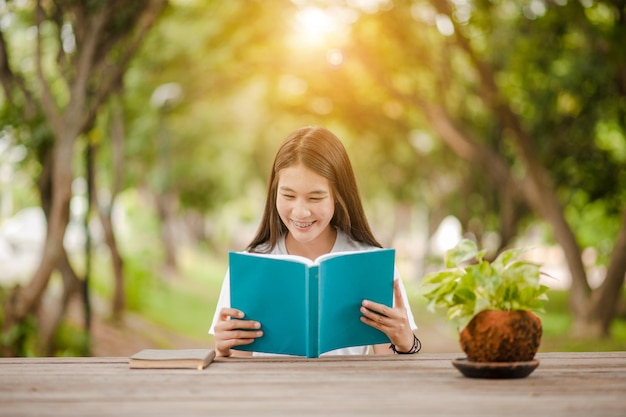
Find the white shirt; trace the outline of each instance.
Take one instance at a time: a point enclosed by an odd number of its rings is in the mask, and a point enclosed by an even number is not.
[[[375,247],[365,243],[355,241],[343,232],[337,229],[337,236],[333,247],[330,252],[359,251],[373,249]],[[212,324],[209,330],[209,334],[214,334],[214,328],[219,318],[219,311],[225,307],[230,307],[230,283],[229,272],[227,270],[222,286]],[[409,322],[411,329],[416,330],[417,328],[403,284],[397,268],[394,268],[394,279],[398,280],[403,299],[407,312]],[[324,353],[320,356],[331,355],[362,355],[367,353],[369,346],[357,346],[338,349]],[[276,245],[270,253],[273,254],[288,254],[285,243],[285,234],[278,241]],[[277,356],[274,354],[270,354],[257,352],[253,352],[253,356]]]

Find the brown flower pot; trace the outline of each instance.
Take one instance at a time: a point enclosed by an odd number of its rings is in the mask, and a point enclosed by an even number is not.
[[[507,311],[485,310],[475,315],[460,334],[460,346],[467,355],[469,361],[478,362],[509,362],[532,361],[539,347],[542,335],[542,326],[540,318],[530,311]]]

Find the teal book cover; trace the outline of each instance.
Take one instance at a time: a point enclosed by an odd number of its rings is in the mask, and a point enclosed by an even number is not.
[[[375,249],[366,251],[329,253],[313,261],[306,258],[292,255],[271,255],[240,252],[229,252],[231,306],[245,312],[245,319],[260,321],[264,335],[251,344],[234,348],[240,350],[302,356],[313,358],[332,350],[346,347],[388,343],[388,339],[385,334],[360,322],[360,305],[365,298],[392,307],[395,249]]]

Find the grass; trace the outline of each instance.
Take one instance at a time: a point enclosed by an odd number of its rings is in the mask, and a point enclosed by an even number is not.
[[[569,330],[572,324],[572,316],[569,311],[568,304],[568,293],[565,291],[553,291],[549,292],[549,300],[545,306],[546,313],[538,315],[542,318],[543,333],[541,351],[614,351],[626,349],[626,321],[622,318],[617,318],[613,320],[610,330],[611,338],[590,338],[586,339],[574,338],[569,335]]]
[[[184,256],[193,258],[184,263],[181,273],[181,278],[170,281],[153,280],[147,285],[133,289],[134,295],[129,294],[129,298],[133,298],[138,310],[148,318],[170,329],[178,331],[184,336],[196,339],[205,338],[213,317],[226,267],[217,269],[218,261],[205,262],[196,255],[189,253]],[[201,264],[206,264],[207,268],[202,268]]]
[[[127,258],[124,265],[126,300],[127,308],[164,327],[183,336],[193,339],[206,340],[206,336],[213,317],[226,267],[224,263],[205,255],[187,251],[181,254],[181,268],[178,278],[167,280],[161,278],[158,267],[159,261],[146,262],[145,258]],[[97,296],[109,299],[112,293],[112,281],[108,273],[95,276],[93,287]]]

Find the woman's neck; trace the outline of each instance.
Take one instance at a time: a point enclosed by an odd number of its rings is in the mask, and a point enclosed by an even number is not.
[[[288,254],[303,256],[312,260],[314,260],[320,256],[331,252],[336,240],[337,232],[335,228],[329,226],[324,232],[313,241],[309,242],[300,242],[294,239],[291,234],[287,234],[285,240],[285,244]]]

